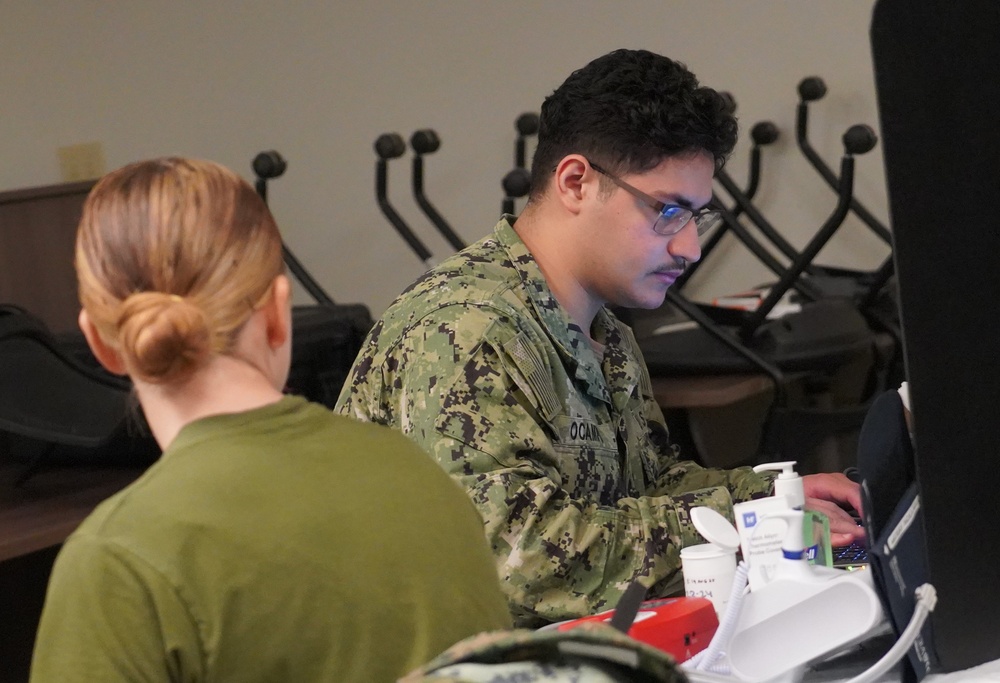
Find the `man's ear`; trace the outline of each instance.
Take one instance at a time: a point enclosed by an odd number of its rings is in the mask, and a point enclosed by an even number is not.
[[[272,284],[272,293],[262,308],[265,313],[267,341],[271,349],[276,349],[286,343],[291,333],[291,284],[287,276],[281,274],[276,276]]]
[[[590,183],[594,183],[594,190],[597,190],[597,182],[596,173],[581,155],[571,154],[560,160],[556,168],[551,184],[551,189],[564,207],[574,215],[580,211],[583,201],[587,197]]]
[[[90,319],[85,310],[81,310],[78,319],[78,323],[93,354],[103,367],[113,374],[122,375],[127,375],[126,366],[120,354],[103,340],[96,327]]]

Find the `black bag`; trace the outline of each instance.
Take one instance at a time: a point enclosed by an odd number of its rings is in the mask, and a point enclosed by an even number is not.
[[[82,362],[57,341],[41,320],[20,307],[0,304],[0,450],[17,458],[36,464],[69,464],[73,463],[139,465],[151,464],[160,453],[131,394],[131,385],[128,381]]]
[[[858,468],[860,473],[865,527],[868,538],[870,567],[875,585],[894,632],[898,637],[906,627],[916,608],[915,589],[929,580],[922,510],[916,477],[914,454],[901,400],[896,391],[886,391],[874,400],[863,424],[858,443]],[[932,624],[929,619],[924,624],[914,644],[908,651],[902,666],[903,682],[912,683],[941,668],[935,648]]]
[[[287,384],[288,391],[333,408],[352,365],[373,322],[367,307],[360,304],[320,304],[308,306],[293,306],[292,363]]]

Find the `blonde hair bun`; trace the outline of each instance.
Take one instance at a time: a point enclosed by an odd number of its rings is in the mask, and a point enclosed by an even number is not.
[[[204,311],[192,301],[179,296],[157,292],[145,292],[129,295],[121,305],[118,324],[120,349],[130,375],[152,383],[165,383],[182,379],[203,363],[212,352],[212,342],[208,319]]]

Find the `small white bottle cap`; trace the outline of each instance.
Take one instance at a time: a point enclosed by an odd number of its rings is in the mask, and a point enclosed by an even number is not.
[[[704,538],[711,543],[727,551],[735,552],[740,545],[740,538],[737,529],[722,515],[712,508],[701,506],[690,509],[690,516],[695,527]]]

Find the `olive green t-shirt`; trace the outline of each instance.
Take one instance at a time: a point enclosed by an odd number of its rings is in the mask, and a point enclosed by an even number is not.
[[[394,430],[341,417],[296,397],[245,413],[209,417],[186,426],[157,463],[136,482],[100,505],[67,541],[57,558],[45,603],[32,664],[32,681],[392,681],[470,634],[510,626],[510,619],[478,514],[464,492],[414,443]]]

